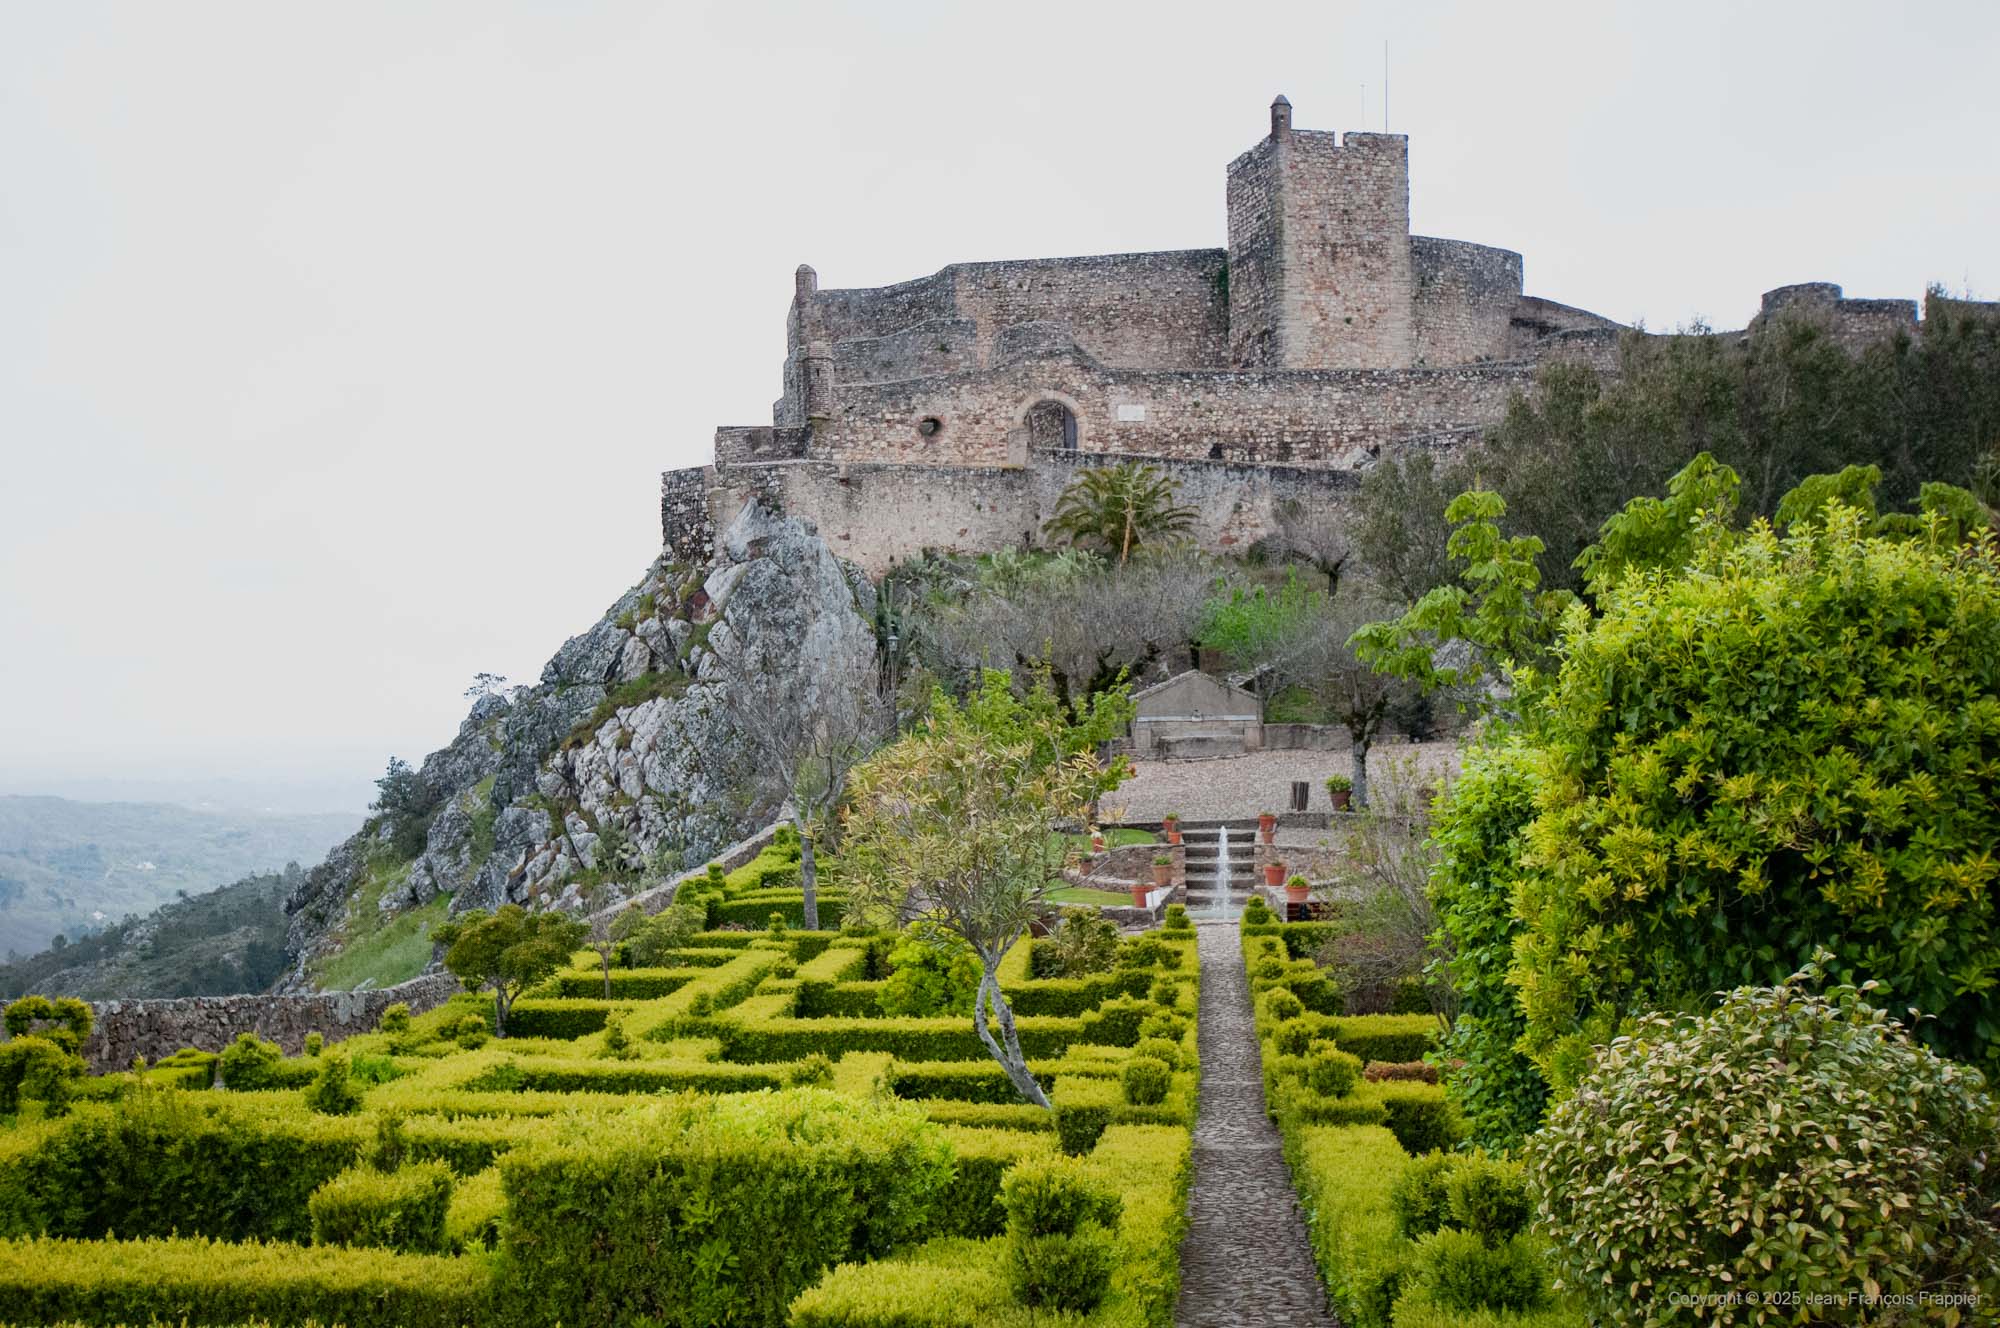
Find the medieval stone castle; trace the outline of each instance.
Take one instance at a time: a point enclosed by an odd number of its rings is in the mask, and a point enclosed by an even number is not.
[[[712,465],[665,473],[662,514],[668,551],[689,560],[706,557],[716,531],[752,500],[813,521],[835,550],[873,575],[926,550],[978,552],[1032,544],[1077,468],[1137,457],[1164,468],[1199,515],[1197,537],[1211,547],[1246,546],[1271,531],[1281,505],[1337,510],[1370,464],[1400,449],[1453,447],[1478,437],[1552,357],[1614,367],[1622,324],[1524,293],[1522,256],[1502,248],[1410,234],[1407,136],[1294,129],[1288,100],[1272,103],[1269,135],[1226,167],[1227,248],[952,265],[931,276],[879,289],[821,289],[812,267],[797,269],[780,396],[770,425],[718,428]],[[1839,286],[1812,283],[1768,292],[1758,323],[1779,312],[1816,318],[1850,344],[1918,327],[1914,300],[1843,300]]]

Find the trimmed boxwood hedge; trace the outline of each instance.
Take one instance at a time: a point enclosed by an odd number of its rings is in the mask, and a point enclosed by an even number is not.
[[[25,1323],[145,1324],[150,1323],[231,1324],[320,1322],[354,1328],[456,1328],[491,1321],[493,1264],[486,1258],[399,1254],[380,1249],[228,1242],[199,1238],[123,1240],[112,1242],[38,1238],[0,1241],[0,1304],[8,1318]]]
[[[468,1090],[632,1094],[684,1091],[728,1093],[783,1087],[786,1081],[783,1069],[698,1062],[524,1057],[513,1059],[462,1086]]]
[[[1000,1067],[989,1059],[985,1062],[963,1061],[940,1063],[896,1063],[891,1065],[887,1078],[889,1089],[895,1096],[905,1099],[928,1099],[1001,1104],[1020,1103],[1021,1095]],[[1046,1093],[1051,1076],[1037,1072]]]
[[[791,929],[803,928],[803,896],[798,887],[789,889],[758,891],[726,899],[711,898],[707,912],[707,926],[714,927],[733,924],[760,929],[765,928],[772,913],[779,913]],[[845,897],[837,892],[820,891],[816,899],[821,927],[838,925],[845,911]]]
[[[565,1325],[578,1326],[656,1319],[671,1323],[718,1323],[727,1308],[736,1323],[777,1328],[791,1299],[837,1261],[870,1258],[935,1229],[952,1179],[952,1154],[943,1134],[907,1104],[857,1102],[823,1090],[799,1089],[721,1099],[682,1097],[595,1122],[571,1140],[510,1155],[500,1162],[508,1212],[501,1251],[512,1269],[506,1294],[517,1304],[559,1308]]]
[[[36,1130],[17,1129],[0,1139],[0,1236],[47,1235],[72,1237],[197,1235],[229,1240],[309,1240],[311,1232],[309,1197],[320,1185],[354,1164],[374,1130],[360,1118],[322,1115],[305,1110],[295,1093],[284,1094],[294,1106],[281,1114],[236,1105],[227,1094],[165,1092],[112,1104],[86,1104]]]
[[[544,1038],[572,1040],[602,1031],[609,1016],[630,1008],[632,1002],[577,999],[555,999],[524,996],[517,1000],[510,1013],[508,1023],[509,1038]]]
[[[1405,1062],[1421,1060],[1438,1047],[1438,1026],[1436,1018],[1429,1014],[1390,1015],[1348,1015],[1333,1020],[1326,1026],[1340,1049],[1358,1056],[1364,1061]]]
[[[702,974],[705,968],[690,966],[675,968],[655,968],[613,969],[610,975],[611,1001],[629,1001],[653,999],[669,995]],[[569,971],[558,975],[537,995],[573,999],[604,999],[604,975],[600,970],[592,972]]]
[[[408,1252],[431,1253],[446,1252],[445,1221],[455,1180],[450,1169],[437,1161],[412,1162],[387,1172],[363,1165],[336,1176],[314,1192],[309,1201],[315,1243],[390,1248]]]
[[[1123,1210],[1114,1233],[1115,1255],[1110,1294],[1088,1321],[1130,1328],[1170,1328],[1180,1288],[1179,1248],[1186,1229],[1186,1193],[1190,1172],[1190,1135],[1182,1128],[1112,1125],[1081,1165],[1087,1173],[1121,1197]],[[790,1328],[972,1328],[997,1321],[1012,1322],[1005,1242],[939,1239],[885,1261],[840,1264],[792,1303]],[[1014,1310],[1020,1322],[1027,1322],[1026,1310]]]

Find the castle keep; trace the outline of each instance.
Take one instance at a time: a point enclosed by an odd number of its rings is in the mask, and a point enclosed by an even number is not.
[[[1499,420],[1509,399],[1552,356],[1614,365],[1621,324],[1524,293],[1521,255],[1486,245],[1410,234],[1407,136],[1295,130],[1288,100],[1272,103],[1269,135],[1226,167],[1227,248],[952,265],[931,276],[879,289],[820,289],[814,269],[801,265],[787,322],[783,385],[770,425],[718,428],[712,466],[667,472],[663,480],[663,530],[668,550],[686,559],[705,558],[714,536],[750,500],[814,521],[836,550],[874,575],[927,549],[970,553],[1033,543],[1076,468],[1138,457],[1165,468],[1200,515],[1196,537],[1212,547],[1250,544],[1270,531],[1280,504],[1331,510],[1354,492],[1360,472],[1395,449],[1456,446]],[[1812,284],[1767,294],[1764,312],[1808,313],[1856,340],[1916,326],[1914,301],[1843,301],[1838,287]]]

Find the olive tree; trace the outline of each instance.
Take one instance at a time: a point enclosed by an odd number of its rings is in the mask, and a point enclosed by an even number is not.
[[[979,691],[964,706],[939,693],[925,724],[855,769],[842,858],[851,901],[866,913],[926,921],[934,934],[956,938],[970,948],[981,968],[972,1013],[979,1038],[1025,1099],[1047,1109],[1049,1101],[1028,1067],[997,972],[1008,951],[1042,913],[1047,889],[1063,864],[1065,849],[1060,829],[1083,818],[1093,800],[1117,785],[1127,771],[1122,759],[1106,764],[1095,751],[1120,717],[1116,703],[1091,710],[1064,708],[1042,682],[1023,699],[1011,695],[1008,675],[989,671]]]

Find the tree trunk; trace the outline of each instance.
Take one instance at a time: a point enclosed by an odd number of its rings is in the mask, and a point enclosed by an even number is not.
[[[511,1000],[504,986],[496,986],[495,1027],[495,1038],[505,1039],[506,1035],[506,1020]]]
[[[1044,1092],[1029,1070],[1019,1044],[1013,1014],[1001,991],[997,976],[998,959],[985,964],[975,1003],[975,1027],[981,1039],[1023,1098],[1047,1110],[1051,1106]],[[988,1025],[987,1007],[990,998],[1001,1035],[997,1041]]]
[[[611,984],[611,948],[607,946],[599,949],[603,970],[603,981],[604,999],[609,1001],[612,995]]]
[[[819,931],[819,922],[816,895],[816,868],[814,838],[801,823],[800,830],[801,858],[800,863],[803,901],[802,912],[802,923],[804,930]]]
[[[1350,748],[1353,803],[1356,809],[1365,809],[1368,805],[1368,785],[1367,756],[1372,743],[1372,737],[1352,738]]]

